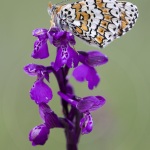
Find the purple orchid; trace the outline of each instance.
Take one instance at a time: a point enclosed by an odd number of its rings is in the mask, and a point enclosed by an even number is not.
[[[95,71],[95,68],[82,64],[83,65],[81,65],[74,69],[73,74],[74,78],[78,81],[81,82],[88,81],[88,88],[91,90],[99,84],[100,80],[99,74],[98,76],[96,69]]]
[[[44,80],[37,80],[33,85],[30,91],[30,96],[32,100],[33,100],[38,104],[43,102],[47,103],[51,100],[53,95],[52,96],[52,91],[50,87],[46,84],[42,81]]]
[[[40,28],[38,29],[33,30],[32,35],[38,38],[34,43],[34,47],[33,51],[31,55],[34,59],[44,59],[48,57],[49,57],[48,45],[47,42],[48,38],[47,33],[48,31],[49,30]]]
[[[37,126],[32,129],[29,134],[29,139],[32,143],[33,146],[39,145],[43,145],[47,141],[49,133],[50,133],[50,129],[56,127],[62,127],[62,126],[57,116],[46,103],[40,103],[39,106],[39,110],[41,118],[42,119],[44,123]]]
[[[84,117],[80,120],[80,124],[81,132],[82,134],[86,134],[90,133],[93,129],[93,120],[91,115],[88,111],[87,113],[84,113]]]
[[[31,99],[35,101],[38,104],[43,102],[47,103],[51,100],[53,95],[52,92],[51,88],[45,83],[44,82],[44,77],[49,83],[49,75],[50,71],[47,70],[47,68],[41,65],[32,64],[28,64],[28,65],[24,67],[24,70],[28,75],[33,76],[37,76],[37,79],[33,85],[30,91],[30,95]]]
[[[76,99],[76,98],[73,99],[67,95],[63,94],[65,93],[59,92],[58,91],[58,95],[66,101],[71,105],[76,108],[82,113],[83,113],[83,117],[80,121],[81,133],[83,134],[87,134],[92,131],[93,125],[92,117],[90,113],[90,111],[93,111],[100,108],[104,105],[106,101],[104,97],[100,96],[87,96],[89,97],[80,98]]]
[[[42,125],[39,125],[35,127],[30,131],[29,135],[29,139],[32,143],[33,146],[40,145],[44,145],[48,138],[49,132],[50,132],[48,127],[44,124],[40,124]]]
[[[29,135],[29,139],[32,143],[33,146],[39,145],[43,145],[48,139],[49,134],[50,130],[58,128],[64,129],[67,143],[67,150],[77,150],[77,145],[79,141],[80,134],[87,134],[91,132],[93,128],[93,121],[92,117],[91,112],[96,110],[100,108],[104,105],[106,101],[104,97],[100,96],[86,96],[82,98],[76,96],[74,90],[73,86],[69,83],[69,79],[67,77],[72,67],[74,72],[72,74],[76,80],[80,82],[87,81],[89,89],[91,90],[98,86],[100,79],[95,67],[105,64],[108,60],[107,56],[97,51],[91,51],[87,52],[81,51],[77,51],[73,48],[76,43],[73,35],[69,32],[60,30],[59,28],[54,27],[49,30],[41,28],[35,29],[32,33],[33,36],[38,37],[34,44],[34,49],[31,56],[35,59],[43,59],[49,57],[48,42],[52,45],[56,47],[56,57],[54,62],[50,62],[48,66],[39,65],[35,64],[29,64],[24,67],[24,72],[30,76],[37,77],[30,91],[30,97],[37,105],[39,109],[39,113],[43,123],[35,127],[30,131]],[[50,74],[54,74],[58,83],[60,91],[58,93],[61,99],[61,103],[62,107],[63,117],[59,117],[51,108],[48,104],[53,98],[53,92],[49,85],[50,81]]]
[[[54,69],[57,71],[58,70],[66,64],[69,68],[73,68],[77,66],[79,61],[78,54],[71,46],[74,46],[76,42],[75,41],[74,37],[71,33],[64,31],[62,31],[57,28],[53,28],[49,31],[48,35],[49,34],[50,43],[54,45],[57,49],[57,53],[56,58],[54,64]]]
[[[73,74],[74,78],[78,81],[81,82],[88,81],[88,88],[91,90],[93,90],[94,87],[97,87],[100,81],[100,77],[99,76],[97,73],[96,69],[94,67],[102,65],[106,63],[107,63],[108,59],[106,55],[102,54],[101,52],[95,51],[91,51],[86,53],[86,52],[79,51],[79,59],[82,64],[74,69]]]

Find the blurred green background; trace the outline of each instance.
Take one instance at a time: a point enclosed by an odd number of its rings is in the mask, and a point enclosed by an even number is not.
[[[105,48],[102,52],[108,55],[110,61],[105,65],[97,69],[101,77],[101,82],[98,88],[93,91],[89,91],[86,84],[77,83],[71,77],[71,81],[75,86],[76,95],[80,96],[95,95],[103,95],[107,100],[106,106],[97,111],[93,112],[94,128],[93,132],[88,135],[81,136],[79,146],[79,150],[150,150],[150,66],[150,47],[150,16],[150,0],[131,0],[130,1],[138,6],[140,16],[134,28],[128,33]],[[35,79],[28,76],[23,72],[22,67],[29,63],[49,64],[50,60],[54,60],[55,56],[55,50],[51,45],[50,50],[51,57],[45,60],[33,60],[30,56],[35,38],[31,34],[32,30],[39,27],[49,28],[49,20],[50,18],[47,13],[47,6],[48,0],[34,0],[30,1],[22,0],[5,1],[0,0],[0,7],[0,74],[0,150],[32,150],[34,149],[39,150],[58,149],[65,150],[65,142],[63,130],[57,129],[53,129],[50,134],[49,139],[45,145],[43,146],[32,147],[30,142],[28,140],[28,132],[35,126],[42,123],[42,122],[38,114],[37,106],[30,99],[28,92]],[[50,85],[53,89],[54,95],[54,99],[49,103],[54,111],[61,116],[61,110],[59,98],[56,94],[58,87],[53,75],[51,75]],[[95,47],[91,47],[77,40],[77,44],[76,49],[81,50],[87,50],[96,49]],[[52,3],[58,3],[57,2],[53,0]]]

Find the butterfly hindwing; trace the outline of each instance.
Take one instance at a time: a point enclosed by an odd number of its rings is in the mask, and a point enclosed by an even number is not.
[[[123,35],[132,28],[135,23],[138,16],[138,14],[137,7],[131,3],[127,2],[119,2],[115,0],[85,0],[77,2],[70,4],[64,5],[61,11],[60,11],[62,19],[65,18],[68,30],[72,32],[72,33],[86,42],[90,44],[98,46],[102,48],[109,44],[111,42],[115,39],[121,37],[119,36]]]

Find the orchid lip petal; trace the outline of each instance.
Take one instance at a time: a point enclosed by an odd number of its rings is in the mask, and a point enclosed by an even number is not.
[[[46,41],[37,39],[34,44],[34,49],[31,55],[34,59],[44,59],[48,57],[49,57],[49,55],[48,46]]]
[[[93,122],[91,114],[87,112],[88,113],[85,113],[83,118],[80,120],[80,125],[82,135],[83,134],[87,134],[91,132],[93,128]]]
[[[29,135],[29,139],[32,143],[33,146],[40,145],[44,145],[48,138],[49,133],[50,131],[48,127],[44,124],[40,124],[42,125],[39,125],[35,127],[30,131]]]
[[[78,54],[75,50],[68,45],[67,44],[63,44],[65,45],[61,45],[58,49],[57,47],[57,54],[54,64],[54,68],[56,71],[60,69],[60,68],[66,64],[69,68],[75,68],[78,64],[79,63]]]
[[[51,100],[53,96],[51,88],[41,80],[37,80],[39,81],[36,81],[30,91],[30,95],[31,99],[35,101],[37,104],[42,103],[42,102],[47,103]]]
[[[96,70],[95,69],[95,68],[85,65],[83,65],[83,64],[75,68],[72,74],[75,79],[80,82],[87,81],[88,83],[88,87],[91,91],[92,89],[93,91],[94,87],[97,87],[100,81],[100,79],[99,75],[98,75]]]

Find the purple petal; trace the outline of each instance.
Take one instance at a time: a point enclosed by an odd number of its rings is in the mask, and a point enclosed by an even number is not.
[[[41,65],[33,64],[29,64],[25,66],[24,69],[25,73],[26,73],[31,76],[36,76],[41,73],[44,74],[42,73],[46,72],[46,67],[45,67]]]
[[[46,40],[41,40],[37,39],[34,44],[34,49],[31,55],[33,58],[38,59],[43,59],[49,57],[49,54],[47,42]]]
[[[48,105],[44,103],[40,103],[39,106],[39,112],[42,119],[45,123],[47,126],[47,127],[51,128],[58,127],[62,128],[62,126],[60,122],[60,120],[57,116],[51,109]]]
[[[64,44],[67,44],[68,42],[66,38],[66,31],[60,31],[56,33],[53,37],[53,39],[52,44],[56,47],[58,48],[59,47]]]
[[[50,36],[54,37],[60,30],[59,28],[55,27],[54,27],[49,30],[51,31],[48,31],[48,36]]]
[[[87,96],[89,97],[85,97],[78,102],[77,106],[76,106],[79,111],[83,113],[84,112],[89,111],[93,111],[102,107],[105,103],[105,99],[101,96]]]
[[[72,74],[77,81],[82,82],[86,80],[87,72],[88,70],[86,66],[85,65],[82,65],[78,66],[78,67],[74,69],[73,74]]]
[[[23,67],[25,73],[26,73],[31,76],[37,76],[37,66],[39,65],[33,64],[29,64],[25,66],[24,65],[24,69]]]
[[[106,103],[106,99],[104,97],[100,96],[96,96],[96,98],[100,101],[89,111],[92,111],[96,109],[98,108],[96,107],[100,108]]]
[[[37,80],[34,84],[30,91],[30,96],[33,101],[34,99],[37,104],[42,103],[42,102],[47,103],[51,100],[53,95],[52,96],[52,91],[50,87],[41,80]]]
[[[73,34],[69,32],[67,32],[67,38],[69,42],[71,45],[75,45],[76,43],[75,39]]]
[[[90,90],[91,90],[99,84],[100,80],[100,79],[96,71],[93,67],[90,67],[85,65],[82,65],[78,66],[78,67],[74,69],[73,74],[74,77],[77,81],[82,82],[86,80],[87,82],[88,80],[88,86]]]
[[[62,44],[66,39],[64,36],[62,39],[62,37],[66,31],[60,31],[60,29],[55,27],[54,28],[50,28],[52,29],[48,32],[48,37],[51,44],[52,44],[56,47],[60,47],[61,46],[61,42]]]
[[[79,56],[80,62],[81,62],[86,65],[93,67],[99,66],[104,64],[108,62],[108,60],[107,56],[98,51],[93,51],[87,52],[79,51]]]
[[[57,32],[55,36],[55,40],[65,40],[66,38],[66,31],[60,31],[58,32]],[[65,39],[62,39],[63,38]]]
[[[48,127],[44,124],[40,124],[42,125],[39,125],[35,127],[30,131],[29,135],[29,139],[32,143],[33,146],[40,145],[44,145],[48,138],[49,133],[50,131]]]
[[[83,134],[87,134],[91,132],[93,128],[93,122],[92,117],[90,113],[85,113],[83,118],[80,120],[80,126],[82,135]]]
[[[39,78],[45,78],[49,83],[49,73],[53,72],[49,69],[48,71],[47,67],[41,65],[33,64],[29,64],[27,65],[23,68],[25,73],[26,73],[31,76],[37,76]]]
[[[88,86],[91,91],[93,88],[98,86],[98,84],[100,81],[99,75],[97,73],[95,69],[90,67],[87,74],[86,79],[88,82]]]
[[[68,44],[75,45],[76,41],[75,43],[74,35],[72,33],[65,31],[59,30],[58,28],[54,27],[55,28],[51,28],[51,29],[48,33],[49,40],[51,44],[52,44],[56,47],[58,48],[59,47],[64,44],[70,45]]]
[[[39,106],[39,111],[41,119],[45,122],[45,114],[48,113],[52,113],[53,112],[49,106],[45,103],[40,103]]]
[[[39,38],[39,39],[46,40],[48,38],[47,34],[48,30],[46,29],[40,28],[38,28],[32,31],[32,35]]]
[[[65,56],[65,54],[62,54],[62,52],[61,48],[58,48],[57,51],[56,57],[55,61],[53,65],[54,69],[57,71],[65,64],[66,64],[68,57],[67,52]],[[61,56],[64,55],[63,57]]]
[[[68,45],[67,50],[69,54],[69,57],[67,61],[67,65],[69,68],[73,68],[77,67],[79,60],[78,53],[72,48]]]
[[[62,46],[58,48],[57,53],[56,60],[55,58],[54,68],[56,71],[60,69],[62,66],[66,64],[69,68],[75,67],[77,66],[79,61],[78,58],[78,53],[68,45],[60,45]]]

